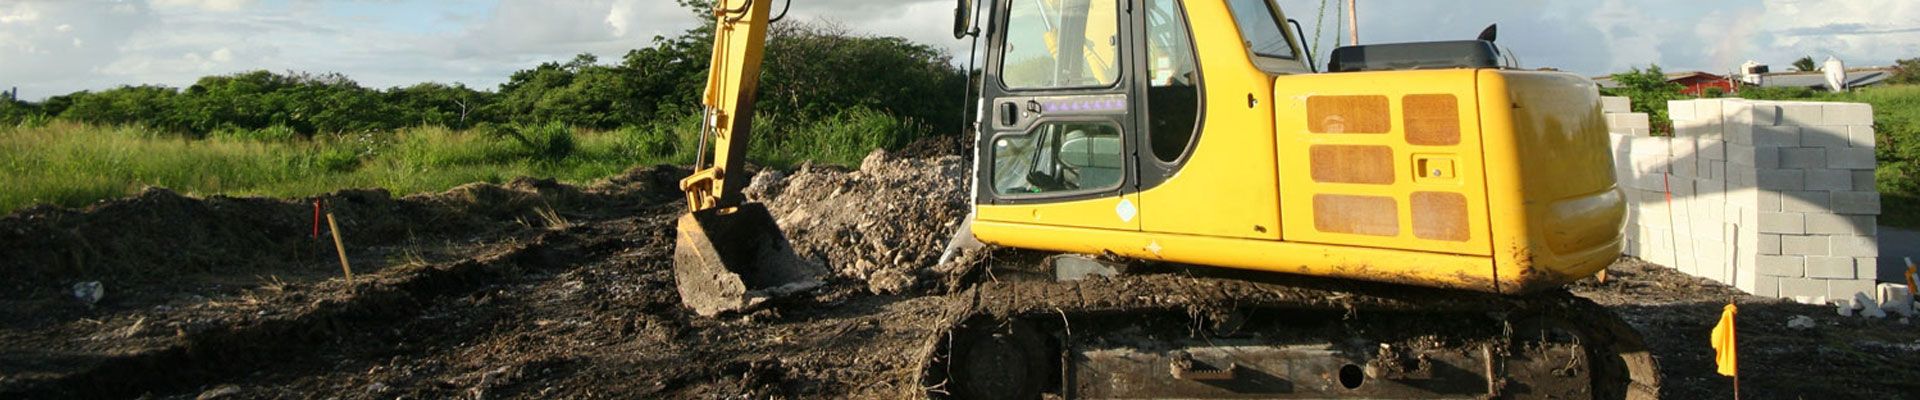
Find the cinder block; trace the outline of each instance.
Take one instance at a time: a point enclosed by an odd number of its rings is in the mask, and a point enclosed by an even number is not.
[[[1829,290],[1827,296],[1832,303],[1852,305],[1857,296],[1863,294],[1870,299],[1875,298],[1875,281],[1871,279],[1847,279],[1843,280],[1828,280]]]
[[[1839,147],[1841,148],[1826,148],[1826,167],[1836,169],[1858,169],[1869,170],[1877,168],[1877,161],[1874,148]]]
[[[1831,243],[1832,255],[1844,257],[1878,257],[1879,253],[1875,237],[1871,236],[1831,236]]]
[[[1816,256],[1807,258],[1805,262],[1807,277],[1827,279],[1854,279],[1855,263],[1853,258]]]
[[[1724,161],[1728,160],[1727,147],[1725,143],[1717,140],[1711,141],[1703,141],[1698,144],[1698,153],[1700,157],[1710,160],[1720,161]]]
[[[1783,245],[1782,247],[1783,236],[1776,234],[1759,234],[1758,239],[1758,243],[1756,248],[1757,254],[1766,255],[1779,255],[1783,254]]]
[[[1614,96],[1602,97],[1603,112],[1608,113],[1631,113],[1631,101],[1628,97]]]
[[[1638,113],[1617,113],[1606,115],[1610,132],[1630,132],[1634,129],[1646,130],[1651,128],[1648,114]]]
[[[1780,147],[1755,147],[1755,160],[1753,164],[1757,169],[1777,169],[1781,168]]]
[[[1781,192],[1776,191],[1758,190],[1756,194],[1758,211],[1765,212],[1779,212],[1783,210],[1784,196]]]
[[[1806,234],[1805,214],[1795,213],[1760,212],[1759,217],[1759,232],[1774,234],[1790,234],[1795,235]]]
[[[1783,277],[1805,277],[1805,257],[1791,256],[1780,256],[1762,255],[1757,258],[1756,269],[1761,275]]]
[[[1779,149],[1780,155],[1780,168],[1787,169],[1825,168],[1828,164],[1825,149],[1814,147],[1793,147]]]
[[[1881,194],[1876,191],[1848,191],[1846,192],[1831,192],[1831,210],[1835,213],[1853,215],[1877,215],[1881,213]]]
[[[1762,169],[1757,171],[1757,186],[1762,189],[1770,190],[1793,191],[1806,190],[1805,171],[1789,169]]]
[[[1826,297],[1828,293],[1828,286],[1824,280],[1793,277],[1789,278],[1781,279],[1779,283],[1779,296],[1784,298],[1803,297]]]
[[[1828,236],[1783,235],[1781,239],[1781,254],[1793,256],[1828,256],[1829,252],[1829,240]]]
[[[1850,127],[1843,125],[1825,125],[1821,126],[1803,127],[1801,131],[1802,146],[1808,147],[1839,148],[1851,147],[1850,138]]]
[[[1730,190],[1735,188],[1750,189],[1757,187],[1757,178],[1756,171],[1752,166],[1748,165],[1729,164],[1726,177]]]
[[[1781,117],[1782,113],[1781,109],[1777,103],[1755,103],[1751,105],[1753,122],[1755,126],[1776,126],[1782,123]]]
[[[1799,147],[1801,143],[1801,128],[1797,126],[1766,126],[1764,127],[1756,127],[1754,133],[1754,143],[1756,147]]]
[[[1873,109],[1871,105],[1862,103],[1830,103],[1823,106],[1823,120],[1825,124],[1842,125],[1870,125],[1874,123]]]
[[[1823,111],[1823,105],[1811,103],[1790,103],[1781,105],[1781,125],[1815,126],[1824,124]]]
[[[1865,171],[1853,171],[1851,180],[1854,188],[1859,191],[1866,191],[1877,190],[1877,180],[1874,171],[1867,170]]]
[[[1820,168],[1806,170],[1804,176],[1804,186],[1806,190],[1815,191],[1854,191],[1852,184],[1852,171],[1847,170]]]
[[[1849,143],[1851,147],[1871,148],[1877,146],[1876,129],[1872,126],[1854,126],[1849,128]]]
[[[1876,231],[1872,217],[1860,216],[1852,216],[1829,214],[1806,214],[1804,218],[1805,222],[1805,229],[1808,234],[1825,235],[1874,235]]]
[[[1695,110],[1693,120],[1703,122],[1709,125],[1716,126],[1720,125],[1723,117],[1724,105],[1724,100],[1718,99],[1701,99],[1693,101]],[[1719,132],[1713,132],[1715,135]]]
[[[1749,145],[1723,142],[1725,156],[1727,161],[1731,164],[1741,165],[1750,167],[1755,165],[1756,149]]]
[[[1689,100],[1675,100],[1668,102],[1668,114],[1670,119],[1676,121],[1683,121],[1696,119],[1696,114],[1695,101]]]
[[[1669,152],[1675,159],[1691,158],[1697,150],[1698,139],[1694,137],[1680,136],[1675,136],[1666,141],[1670,146]]]
[[[1671,155],[1669,139],[1664,137],[1657,138],[1649,137],[1636,137],[1631,142],[1631,151],[1635,157],[1657,156],[1663,158]]]
[[[1872,279],[1877,280],[1878,272],[1878,257],[1859,257],[1854,259],[1855,263],[1855,277],[1861,279]]]
[[[1830,208],[1830,192],[1824,191],[1785,191],[1777,193],[1780,211],[1803,213],[1829,213]]]
[[[1741,288],[1752,295],[1756,296],[1774,298],[1779,297],[1779,285],[1781,278],[1773,276],[1754,276],[1754,285],[1750,288]]]

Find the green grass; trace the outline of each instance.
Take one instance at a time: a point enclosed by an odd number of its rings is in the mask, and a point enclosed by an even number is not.
[[[278,137],[274,133],[215,135],[207,139],[192,139],[135,127],[97,127],[58,121],[38,127],[0,128],[0,188],[0,213],[35,204],[75,206],[131,194],[150,184],[189,193],[297,197],[325,193],[343,188],[380,187],[402,194],[437,191],[472,182],[498,182],[520,176],[547,177],[579,183],[616,174],[634,166],[669,161],[671,157],[646,156],[634,151],[630,131],[597,132],[572,130],[563,126],[536,127],[549,141],[568,141],[570,149],[560,153],[548,147],[536,148],[511,138],[469,131],[458,132],[440,128],[418,128],[389,133],[303,139]]]
[[[383,188],[398,194],[433,192],[472,182],[497,183],[523,175],[580,183],[614,175],[636,166],[662,164],[691,165],[698,150],[699,116],[664,117],[650,124],[607,131],[578,130],[562,124],[489,125],[462,132],[431,126],[398,131],[303,138],[286,128],[219,131],[201,139],[135,126],[103,127],[56,120],[0,128],[0,214],[41,203],[73,207],[133,194],[150,185],[198,195],[216,194],[303,197],[350,188]],[[756,164],[785,168],[805,161],[854,166],[874,148],[897,148],[929,133],[926,125],[858,107],[811,121],[773,116],[757,117],[749,159]]]

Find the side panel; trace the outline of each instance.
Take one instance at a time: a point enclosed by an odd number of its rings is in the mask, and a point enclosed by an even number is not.
[[[1287,241],[1484,256],[1492,254],[1482,139],[1474,70],[1440,70],[1283,76],[1275,79],[1275,118],[1278,139],[1279,175],[1284,232]]]
[[[1276,173],[1270,166],[1274,165],[1272,116],[1266,105],[1272,104],[1271,76],[1255,68],[1224,2],[1212,1],[1185,1],[1205,86],[1205,108],[1198,141],[1184,165],[1162,183],[1139,194],[1143,211],[1142,229],[1146,231],[1210,236],[1280,239],[1280,215]]]

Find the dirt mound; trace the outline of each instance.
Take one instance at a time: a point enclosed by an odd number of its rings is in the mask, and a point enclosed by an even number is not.
[[[766,203],[803,258],[821,261],[842,277],[866,283],[870,291],[878,293],[897,293],[911,290],[929,276],[948,240],[970,208],[965,191],[967,168],[962,157],[949,155],[926,158],[893,157],[882,151],[876,151],[865,158],[858,170],[806,165],[788,175],[777,171],[762,171],[747,190],[749,198]]]
[[[563,223],[569,216],[593,210],[604,212],[621,210],[646,200],[678,196],[673,180],[685,172],[667,167],[640,168],[581,189],[553,181],[523,178],[502,185],[470,184],[439,193],[396,197],[384,190],[346,190],[306,199],[286,200],[265,198],[217,196],[197,198],[162,188],[147,188],[134,197],[106,201],[81,209],[42,206],[29,208],[0,219],[0,277],[15,295],[40,296],[77,281],[107,281],[109,289],[197,274],[231,275],[276,270],[332,259],[332,242],[314,238],[314,201],[322,202],[336,217],[349,244],[359,247],[389,246],[428,241],[445,241],[508,230]],[[323,221],[321,239],[327,239]]]

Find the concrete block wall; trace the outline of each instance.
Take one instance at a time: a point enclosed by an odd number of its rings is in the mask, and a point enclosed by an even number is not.
[[[1873,184],[1874,135],[1871,105],[1850,103],[1768,102],[1731,99],[1671,101],[1668,107],[1676,128],[1672,137],[1655,137],[1643,132],[1645,116],[1608,105],[1617,174],[1630,202],[1626,252],[1648,261],[1732,285],[1756,295],[1794,299],[1811,303],[1849,303],[1857,292],[1873,297],[1878,253],[1875,228],[1881,199]]]

